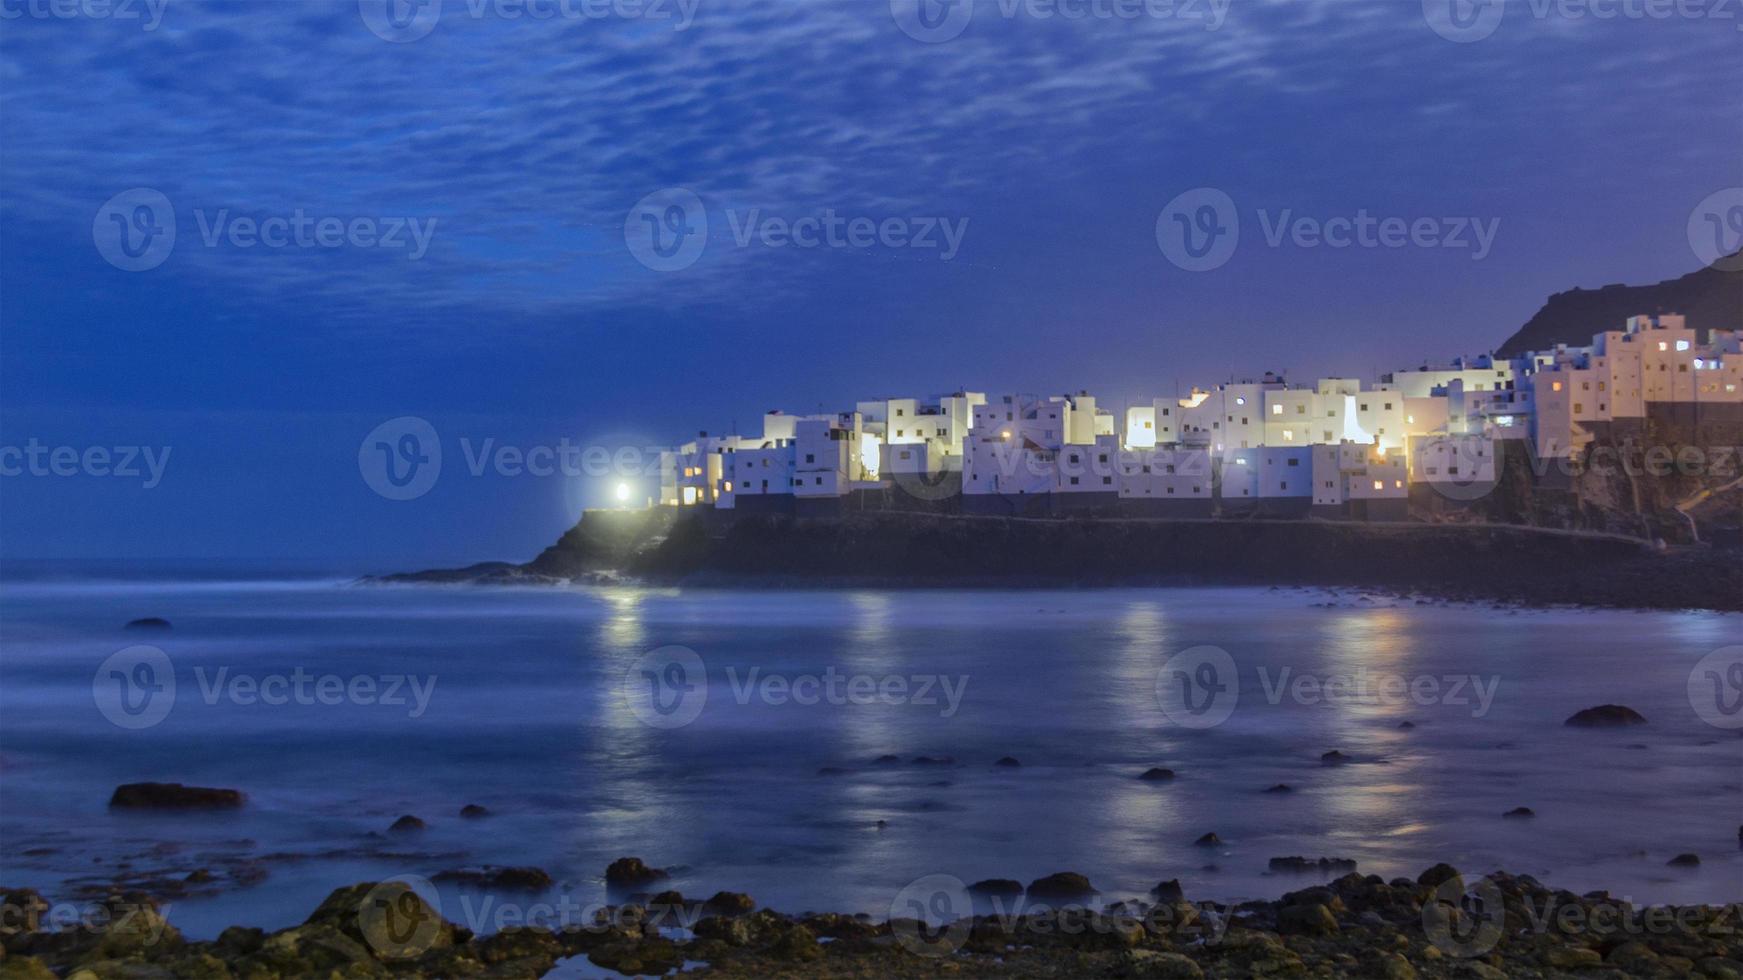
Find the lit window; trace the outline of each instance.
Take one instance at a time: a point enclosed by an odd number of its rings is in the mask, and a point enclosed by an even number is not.
[[[1377,491],[1383,490],[1383,481],[1376,480],[1373,484],[1373,488]]]
[[[1690,350],[1690,342],[1686,340],[1678,340],[1676,343],[1676,350],[1680,352]]]
[[[1280,404],[1272,404],[1272,414],[1277,415],[1281,415],[1283,412],[1283,406]]]
[[[1247,400],[1243,397],[1237,397],[1236,400],[1237,405],[1245,406]]]

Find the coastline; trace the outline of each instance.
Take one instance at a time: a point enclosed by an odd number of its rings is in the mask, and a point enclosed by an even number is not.
[[[1411,880],[1350,873],[1267,900],[1233,905],[1192,901],[1173,881],[1160,882],[1146,899],[1105,903],[1082,876],[1063,871],[1028,884],[994,879],[969,886],[943,875],[919,879],[897,894],[890,919],[827,913],[790,915],[760,908],[750,896],[724,891],[702,901],[658,889],[661,872],[629,857],[612,865],[636,870],[639,892],[612,906],[528,905],[518,922],[486,936],[441,917],[417,881],[366,882],[334,890],[301,925],[274,931],[232,926],[212,941],[185,941],[146,895],[119,892],[98,903],[101,924],[54,928],[46,901],[34,892],[9,888],[0,902],[0,975],[11,978],[347,976],[421,978],[652,975],[694,971],[729,977],[1090,976],[1186,978],[1276,975],[1356,975],[1392,978],[1617,976],[1736,978],[1743,975],[1743,905],[1639,907],[1601,891],[1577,896],[1527,877],[1498,872],[1478,877],[1439,863]],[[906,907],[929,911],[930,925],[894,914]]]
[[[633,584],[654,587],[781,589],[917,588],[1014,589],[1237,586],[1353,590],[1421,604],[1476,602],[1518,607],[1576,607],[1743,612],[1743,555],[1709,547],[1653,548],[1648,542],[1613,534],[1497,524],[1113,519],[1079,520],[876,514],[837,518],[746,517],[729,520],[651,512],[593,512],[535,559],[368,577],[370,584],[587,585]]]

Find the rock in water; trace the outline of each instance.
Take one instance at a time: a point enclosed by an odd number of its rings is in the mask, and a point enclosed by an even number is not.
[[[638,857],[622,857],[611,863],[605,874],[607,884],[615,886],[633,886],[670,877],[664,870],[649,867]]]
[[[440,872],[434,876],[434,881],[452,881],[481,888],[521,891],[542,891],[551,887],[554,883],[550,875],[542,869],[535,867],[499,867],[487,866],[480,868],[467,868]]]
[[[421,831],[426,828],[426,824],[419,818],[410,814],[399,817],[389,828],[390,832],[403,833]]]
[[[1694,867],[1699,866],[1701,862],[1699,856],[1693,853],[1682,853],[1672,858],[1667,864],[1673,867]]]
[[[1183,889],[1178,879],[1171,879],[1160,883],[1149,893],[1159,901],[1166,902],[1180,901],[1184,899]]]
[[[124,628],[131,630],[166,630],[171,628],[171,623],[166,619],[159,617],[144,617],[131,620],[125,624]]]
[[[1080,874],[1071,872],[1062,872],[1049,875],[1031,882],[1027,890],[1029,896],[1034,899],[1049,900],[1072,899],[1086,897],[1094,894],[1094,888],[1086,877]]]
[[[1142,773],[1139,778],[1146,781],[1167,781],[1175,778],[1175,774],[1173,770],[1159,767],[1149,769]]]
[[[1006,756],[999,759],[995,762],[995,766],[1004,767],[1021,767],[1020,761],[1014,757],[1010,756]]]
[[[1337,750],[1333,750],[1322,754],[1321,759],[1322,764],[1327,765],[1340,765],[1349,761],[1350,757]]]
[[[707,914],[722,915],[740,915],[755,911],[756,902],[748,894],[724,891],[719,891],[703,904],[703,909]]]
[[[480,805],[474,804],[467,804],[460,809],[459,813],[460,817],[468,819],[477,819],[486,817],[491,815],[491,812],[486,808]]]
[[[185,786],[178,783],[144,782],[120,785],[116,788],[109,802],[110,808],[151,809],[220,809],[241,807],[246,800],[246,795],[234,789]]]
[[[1215,847],[1222,846],[1224,842],[1218,835],[1213,832],[1207,832],[1194,841],[1194,846],[1203,847]]]
[[[1582,710],[1569,717],[1564,724],[1571,727],[1621,727],[1648,723],[1644,717],[1632,709],[1621,705],[1607,704]]]
[[[1013,898],[1024,893],[1024,888],[1020,882],[1009,879],[987,879],[968,885],[967,889],[970,893],[1005,898]]]
[[[1280,783],[1272,786],[1262,792],[1270,794],[1287,794],[1295,791],[1289,785]]]
[[[1504,818],[1530,818],[1535,816],[1534,811],[1530,808],[1521,806],[1508,811],[1503,814]]]

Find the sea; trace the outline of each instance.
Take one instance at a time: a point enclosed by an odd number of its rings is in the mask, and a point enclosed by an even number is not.
[[[1505,869],[1580,893],[1598,889],[1645,904],[1743,901],[1743,690],[1732,688],[1743,616],[1721,613],[1511,608],[1339,590],[1242,588],[1025,591],[439,587],[360,585],[350,573],[251,569],[226,573],[11,565],[0,588],[0,886],[35,888],[68,910],[112,883],[184,881],[165,908],[185,936],[208,939],[233,923],[279,929],[302,921],[334,888],[394,877],[426,883],[446,916],[482,932],[608,901],[606,866],[631,855],[668,874],[654,885],[699,898],[734,890],[782,912],[902,913],[915,888],[1080,872],[1112,903],[1176,878],[1192,901],[1270,899],[1339,873],[1275,870],[1273,857],[1338,858],[1390,879],[1447,861],[1470,875]],[[115,787],[141,780],[240,789],[247,802],[235,810],[154,812],[110,807]],[[552,877],[550,889],[510,894],[453,879],[442,872],[531,866]],[[1647,722],[1615,730],[1567,727],[1574,712],[1606,703],[1629,706]],[[139,617],[163,617],[169,628],[126,629]],[[1669,866],[1682,853],[1698,854],[1698,867]],[[389,829],[410,814],[422,830]]]

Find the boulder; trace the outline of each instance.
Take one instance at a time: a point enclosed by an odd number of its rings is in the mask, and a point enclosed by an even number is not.
[[[1568,718],[1563,725],[1573,727],[1622,727],[1647,723],[1646,719],[1633,709],[1621,705],[1607,704],[1581,710]]]
[[[1520,806],[1508,811],[1503,814],[1503,818],[1530,818],[1535,816],[1534,811],[1528,807]]]
[[[1269,794],[1286,794],[1294,792],[1293,788],[1287,784],[1278,783],[1262,791]]]
[[[1167,781],[1176,778],[1173,769],[1159,768],[1150,768],[1140,775],[1139,779],[1147,781]]]
[[[1678,867],[1695,867],[1700,865],[1701,861],[1697,854],[1685,852],[1677,855],[1667,862],[1667,866]]]
[[[1278,931],[1285,935],[1323,936],[1338,933],[1339,926],[1332,912],[1325,904],[1314,904],[1289,905],[1278,912]]]
[[[1014,757],[1010,756],[1004,756],[997,760],[994,765],[1000,767],[1021,767],[1020,761]]]
[[[459,816],[466,819],[478,819],[491,816],[491,812],[486,807],[475,804],[467,804],[460,809]]]
[[[167,630],[171,628],[171,623],[166,619],[159,617],[143,617],[128,621],[123,628],[130,630]]]
[[[1318,872],[1327,873],[1353,873],[1358,866],[1354,860],[1330,857],[1311,859],[1299,856],[1273,857],[1268,862],[1269,870],[1275,872],[1300,873]]]
[[[608,885],[617,886],[635,886],[669,877],[668,873],[660,869],[649,867],[638,857],[622,857],[611,863],[606,870],[605,877]]]
[[[718,891],[702,905],[704,912],[714,915],[739,915],[755,911],[756,902],[748,894],[723,891]]]
[[[1031,882],[1026,890],[1031,899],[1050,901],[1069,900],[1094,895],[1095,889],[1084,875],[1072,872],[1061,872],[1049,875]]]
[[[1207,832],[1194,841],[1194,846],[1201,847],[1218,847],[1224,844],[1223,840],[1213,832]]]
[[[1426,870],[1418,877],[1416,884],[1431,888],[1438,888],[1447,881],[1461,878],[1461,874],[1457,869],[1446,863],[1439,863]]]
[[[969,893],[1001,898],[1013,898],[1024,893],[1024,887],[1020,882],[1009,879],[986,879],[967,885]]]
[[[418,832],[426,829],[426,824],[420,818],[410,814],[399,817],[389,828],[389,832],[400,833]]]
[[[1341,765],[1351,761],[1349,756],[1337,750],[1333,750],[1322,754],[1321,761],[1323,765]]]
[[[241,807],[246,800],[245,794],[233,789],[186,786],[179,783],[142,782],[121,785],[116,788],[109,802],[110,808],[135,809],[221,809]]]
[[[552,877],[542,869],[528,866],[512,867],[485,866],[441,871],[434,876],[434,881],[451,881],[460,884],[480,888],[519,891],[541,891],[551,888],[554,884]]]
[[[1150,891],[1151,895],[1161,902],[1176,902],[1184,899],[1183,889],[1178,879],[1172,879],[1161,882]]]

